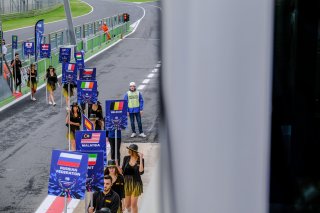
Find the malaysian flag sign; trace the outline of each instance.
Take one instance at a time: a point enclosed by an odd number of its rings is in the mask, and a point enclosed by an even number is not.
[[[97,131],[76,131],[75,140],[76,138],[76,150],[81,151],[103,151],[104,153],[104,162],[106,166],[106,158],[107,160],[106,151],[106,131],[101,131],[95,130]]]
[[[49,179],[48,190],[48,194],[51,195],[63,197],[67,196],[68,198],[81,199],[83,200],[85,197],[86,183],[86,179],[88,168],[88,154],[84,153],[80,153],[67,151],[53,150],[52,153],[50,173]]]

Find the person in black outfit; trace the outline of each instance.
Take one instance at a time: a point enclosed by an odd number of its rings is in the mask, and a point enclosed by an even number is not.
[[[15,79],[15,90],[16,92],[18,87],[19,87],[19,91],[21,94],[21,73],[22,63],[19,58],[19,53],[15,53],[15,59],[11,61],[11,66],[13,69],[13,75]]]
[[[117,130],[117,150],[115,150],[115,140],[116,142],[115,130],[113,131],[107,131],[108,133],[107,135],[109,143],[110,143],[111,151],[111,159],[113,160],[117,160],[118,165],[120,165],[120,150],[122,137],[121,132],[121,130]],[[115,159],[115,154],[117,151],[117,159]]]
[[[27,84],[29,88],[30,86],[31,92],[31,100],[36,101],[36,98],[34,96],[37,90],[37,70],[35,68],[35,64],[31,64],[29,69],[28,70],[28,82]]]
[[[127,147],[129,155],[124,157],[122,169],[119,166],[119,169],[124,176],[125,184],[125,208],[130,212],[134,213],[138,213],[138,207],[137,205],[139,196],[143,193],[143,185],[141,177],[142,174],[144,174],[144,163],[143,154],[138,152],[138,147],[136,144],[132,144],[128,147]]]
[[[115,161],[113,160],[108,160],[108,164],[106,169],[105,170],[104,175],[110,175],[112,178],[112,182],[113,182],[112,186],[112,190],[116,192],[119,195],[121,203],[118,213],[121,213],[124,208],[124,200],[125,196],[124,189],[124,179],[122,175],[120,174]]]
[[[120,201],[119,195],[111,189],[112,185],[112,177],[108,175],[104,176],[104,190],[99,192],[94,192],[93,197],[92,206],[94,207],[89,207],[88,210],[89,213],[93,213],[94,211],[98,211],[97,212],[103,208],[109,208],[111,211],[111,213],[117,213],[118,209],[119,209]]]
[[[70,135],[69,133],[69,129],[67,132],[67,140],[68,138],[68,141],[70,136],[71,149],[72,151],[76,151],[75,135],[75,131],[80,130],[81,122],[81,114],[77,103],[75,102],[74,102],[71,107],[71,112],[68,112],[66,119],[66,126],[69,127],[69,123],[70,125]],[[69,115],[70,116],[70,124],[69,122]]]
[[[56,89],[56,85],[58,81],[57,75],[53,66],[49,66],[49,68],[47,70],[46,76],[47,82],[47,86],[46,84],[47,89],[49,92],[48,103],[51,105],[55,106],[56,104],[54,100],[54,92]]]
[[[98,102],[93,104],[89,107],[88,114],[90,119],[93,119],[94,117],[95,121],[94,122],[95,130],[103,130],[104,128],[104,121],[102,107],[100,102],[98,100]]]

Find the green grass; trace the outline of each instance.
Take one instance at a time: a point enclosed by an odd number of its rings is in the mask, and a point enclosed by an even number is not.
[[[154,2],[158,0],[122,0],[120,1],[127,2],[144,2],[142,3],[150,2]]]
[[[28,26],[33,26],[38,20],[43,19],[44,19],[45,23],[61,20],[66,18],[63,4],[53,10],[43,14],[39,15],[32,15],[32,17],[23,17],[23,15],[19,15],[22,17],[18,17],[13,19],[3,21],[3,27],[4,31],[15,29]],[[71,0],[70,3],[72,14],[73,17],[77,17],[88,13],[91,11],[91,7],[84,3],[79,0]]]

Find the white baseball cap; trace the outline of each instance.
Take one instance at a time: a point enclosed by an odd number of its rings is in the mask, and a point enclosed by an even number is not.
[[[129,86],[136,86],[135,82],[130,82]]]

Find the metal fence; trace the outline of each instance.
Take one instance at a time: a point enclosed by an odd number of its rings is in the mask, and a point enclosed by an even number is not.
[[[63,4],[63,0],[0,0],[0,14],[2,14],[23,13],[36,10],[41,10],[48,9],[59,4]]]
[[[76,26],[75,29],[77,40],[77,51],[84,50],[87,54],[91,54],[95,49],[103,47],[101,46],[107,42],[111,43],[116,41],[129,31],[130,22],[124,22],[123,13],[115,16],[102,19],[92,22],[81,25]],[[44,43],[50,43],[52,49],[51,58],[39,60],[37,65],[38,73],[38,86],[44,83],[44,79],[45,71],[49,65],[51,65],[57,68],[57,74],[61,74],[61,68],[59,65],[58,58],[59,47],[63,46],[69,43],[68,34],[66,28],[49,34],[44,36]],[[26,86],[27,78],[27,73],[28,65],[34,62],[34,57],[30,58],[30,62],[28,59],[23,53],[23,41],[19,41],[17,50],[14,52],[18,52],[23,63],[23,68],[21,69],[22,81],[22,91],[25,95],[29,90]],[[111,36],[111,40],[108,42],[106,36],[100,28],[105,21],[109,28],[109,32]],[[6,59],[10,62],[13,57],[14,53],[11,44],[8,44],[7,47],[8,51],[6,55]],[[31,38],[26,41],[34,41],[34,38]],[[13,86],[11,81],[10,86],[11,88]]]

